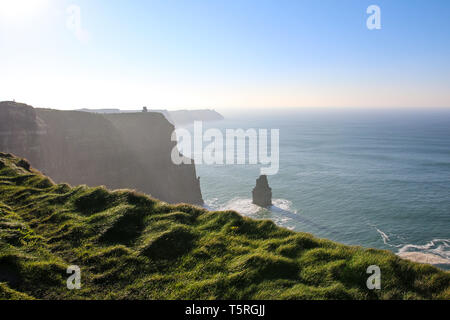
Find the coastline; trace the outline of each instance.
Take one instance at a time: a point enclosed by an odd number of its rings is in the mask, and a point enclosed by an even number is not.
[[[432,254],[428,253],[414,252],[401,252],[396,254],[399,257],[403,259],[418,263],[428,264],[436,266],[439,265],[446,265],[450,266],[450,261],[447,260],[437,255]]]

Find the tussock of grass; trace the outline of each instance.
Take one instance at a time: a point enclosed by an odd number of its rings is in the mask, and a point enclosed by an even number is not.
[[[170,226],[168,230],[156,235],[146,243],[141,252],[144,255],[154,260],[172,260],[180,257],[189,252],[194,247],[194,242],[197,237],[196,233],[191,228],[180,225]]]
[[[102,187],[90,188],[85,186],[71,187],[65,183],[57,185],[30,167],[27,161],[0,152],[0,299],[187,299],[441,299],[450,299],[450,274],[434,267],[405,261],[386,251],[347,246],[277,227],[272,221],[258,221],[246,218],[233,211],[215,212],[184,204],[170,205],[129,190],[110,191]],[[66,289],[67,265],[79,265],[82,272],[82,290],[71,290]],[[371,265],[378,265],[382,272],[382,289],[373,291],[366,288],[366,268]]]

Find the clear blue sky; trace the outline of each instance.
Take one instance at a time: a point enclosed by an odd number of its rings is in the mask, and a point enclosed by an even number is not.
[[[219,109],[249,107],[450,107],[450,0],[436,0],[317,0],[269,1],[263,0],[217,1],[162,0],[158,1],[81,0],[68,1],[51,0],[0,0],[0,100],[14,99],[37,106],[67,109],[81,107],[109,107],[132,108],[144,106],[170,109],[212,107]],[[367,30],[367,6],[375,4],[381,8],[381,30]],[[69,14],[66,10],[72,3],[81,9],[81,28],[78,33],[66,25]]]

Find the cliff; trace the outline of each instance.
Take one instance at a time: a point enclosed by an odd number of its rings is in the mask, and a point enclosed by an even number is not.
[[[199,181],[196,175],[195,165],[173,165],[170,155],[175,143],[171,141],[171,135],[174,128],[161,113],[99,114],[75,111],[63,111],[44,109],[35,109],[30,106],[13,102],[0,102],[0,151],[12,153],[29,160],[32,165],[49,176],[56,182],[66,182],[73,185],[84,184],[91,186],[104,185],[111,189],[132,188],[171,203],[185,202],[195,204],[203,204]]]
[[[11,155],[0,153],[0,299],[270,299],[450,299],[450,274],[429,265],[406,261],[387,251],[348,246],[278,227],[272,221],[244,218],[234,211],[214,212],[190,205],[171,205],[129,190],[109,191],[102,187],[93,188],[82,186],[72,188],[64,184],[57,185],[34,169],[25,161]],[[81,290],[68,290],[66,286],[68,275],[66,271],[69,265],[78,265],[81,271]],[[381,290],[369,290],[365,284],[369,276],[366,271],[372,264],[381,268]]]
[[[207,109],[193,110],[183,110],[171,111],[160,109],[162,110],[149,110],[149,112],[154,112],[163,114],[169,122],[176,126],[185,126],[191,124],[195,121],[212,121],[223,120],[224,118],[221,114],[214,110]],[[128,110],[112,109],[87,109],[87,108],[75,110],[79,111],[102,114],[142,113],[142,110],[136,110],[132,111]]]

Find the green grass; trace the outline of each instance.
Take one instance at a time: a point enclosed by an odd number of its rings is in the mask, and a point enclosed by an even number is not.
[[[344,245],[278,227],[271,221],[247,219],[233,211],[215,212],[184,204],[170,205],[129,190],[109,191],[102,187],[91,188],[84,186],[73,187],[63,184],[57,185],[30,167],[26,161],[0,152],[0,299],[288,299],[450,299],[450,274],[429,265],[419,264],[400,259],[391,252]],[[366,268],[371,265],[379,265],[382,273],[382,290],[368,290]],[[78,265],[82,272],[82,290],[68,290],[66,268],[70,265]]]

